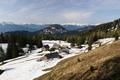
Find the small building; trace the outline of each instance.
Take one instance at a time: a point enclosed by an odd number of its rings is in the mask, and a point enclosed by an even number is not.
[[[58,52],[52,52],[54,53],[45,54],[44,57],[42,57],[38,60],[37,61],[47,60],[57,58],[62,58],[61,54],[60,56]]]
[[[50,59],[57,58],[62,58],[61,54],[60,56],[58,52],[52,52],[54,53],[47,54],[45,55],[46,59]]]
[[[60,54],[61,53],[64,52],[68,54],[69,54],[69,49],[67,48],[63,48],[59,49]]]
[[[42,51],[48,51],[50,47],[48,46],[50,45],[45,45],[42,47]]]
[[[59,49],[61,46],[59,44],[55,43],[54,43],[52,48],[57,49]]]
[[[66,45],[62,45],[61,48],[66,48],[70,49],[70,47]]]

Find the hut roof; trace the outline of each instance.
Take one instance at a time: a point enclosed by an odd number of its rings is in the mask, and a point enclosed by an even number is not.
[[[60,53],[55,52],[53,53],[48,54],[44,55],[48,58],[46,59],[57,58],[63,58],[58,54]]]

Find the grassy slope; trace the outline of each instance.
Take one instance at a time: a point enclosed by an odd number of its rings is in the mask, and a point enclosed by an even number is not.
[[[87,53],[82,54],[78,56],[73,57],[62,61],[55,66],[51,71],[51,72],[48,73],[42,76],[35,79],[36,80],[120,80],[120,41],[117,41],[112,44],[103,46],[102,46],[99,48],[94,50]]]

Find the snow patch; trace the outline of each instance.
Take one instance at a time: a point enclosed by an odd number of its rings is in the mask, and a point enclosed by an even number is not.
[[[1,66],[0,65],[0,69],[4,69],[5,71],[4,73],[0,75],[0,80],[33,80],[35,78],[45,74],[46,73],[50,71],[41,71],[47,68],[50,68],[54,66],[59,62],[64,59],[77,55],[78,55],[84,52],[88,52],[87,47],[88,49],[88,45],[86,44],[85,44],[81,46],[83,47],[81,48],[73,48],[69,49],[70,53],[71,54],[66,54],[62,53],[60,54],[64,57],[61,59],[59,59],[55,58],[50,60],[46,60],[37,62],[37,60],[41,58],[41,56],[42,58],[44,54],[50,53],[49,51],[45,51],[41,52],[42,50],[41,48],[36,50],[33,50],[31,54],[27,56],[22,56],[14,59],[8,60],[8,63]],[[52,47],[54,43],[60,44],[61,46],[65,45],[70,47],[71,44],[64,41],[62,41],[56,40],[58,41],[50,40],[52,41],[46,40],[44,40],[42,41],[44,45],[50,45],[48,46]],[[109,44],[113,42],[114,40],[114,38],[104,38],[106,39],[101,39],[97,41],[102,43],[101,44],[101,45],[105,44]],[[95,47],[100,47],[98,46],[100,45],[96,44],[91,45],[93,46],[93,49],[97,48]],[[6,49],[6,46],[8,45],[2,45],[3,48]]]

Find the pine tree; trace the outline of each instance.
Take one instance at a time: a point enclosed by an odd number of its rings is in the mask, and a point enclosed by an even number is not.
[[[7,52],[7,59],[9,59],[14,58],[19,56],[19,50],[18,45],[13,43],[9,43],[8,45]]]
[[[94,41],[93,36],[94,35],[90,35],[90,37],[88,39],[88,50],[91,50],[92,49],[92,45]]]
[[[95,32],[91,34],[90,35],[88,38],[88,50],[91,50],[92,48],[92,44],[96,41],[98,40],[97,32],[96,34]]]
[[[38,40],[37,47],[39,48],[43,47],[43,45],[42,40]]]
[[[79,48],[81,48],[81,45],[84,44],[84,40],[83,37],[78,37],[76,43]]]
[[[27,37],[19,35],[21,36],[17,37],[17,43],[18,43],[20,47],[25,47],[25,46],[27,43]]]
[[[29,45],[29,51],[34,50],[34,45],[30,44]]]
[[[7,58],[7,59],[11,59],[12,57],[12,51],[11,53],[12,48],[12,44],[10,43],[8,43],[7,52],[7,56],[6,54]]]
[[[4,34],[2,32],[0,35],[0,43],[5,43]]]
[[[114,34],[115,41],[117,41],[119,38],[118,32],[116,30]]]
[[[91,50],[92,48],[92,44],[88,44],[88,50]]]
[[[5,57],[5,53],[2,47],[0,47],[0,63],[1,61],[3,65],[4,63]]]

